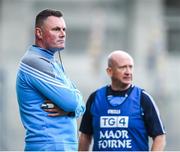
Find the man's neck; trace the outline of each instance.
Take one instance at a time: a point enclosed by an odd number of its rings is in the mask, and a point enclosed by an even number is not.
[[[111,84],[111,86],[112,90],[117,91],[123,91],[128,89],[131,85],[132,84],[124,85],[115,85]]]

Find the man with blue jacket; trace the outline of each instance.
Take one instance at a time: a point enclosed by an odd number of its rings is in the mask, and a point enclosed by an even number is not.
[[[22,58],[20,62],[19,69],[17,74],[16,87],[17,96],[21,118],[23,124],[26,130],[25,144],[25,150],[30,151],[57,151],[76,151],[78,147],[77,124],[76,118],[80,116],[84,113],[85,109],[84,103],[82,97],[80,93],[72,83],[65,73],[63,65],[58,63],[55,59],[55,52],[61,53],[59,52],[64,49],[65,45],[66,31],[66,25],[62,13],[59,11],[48,9],[42,11],[36,16],[35,27],[35,45],[30,46],[25,54]],[[46,102],[51,102],[51,109],[53,106],[58,107],[54,111],[50,109],[46,110],[42,109],[42,104]]]

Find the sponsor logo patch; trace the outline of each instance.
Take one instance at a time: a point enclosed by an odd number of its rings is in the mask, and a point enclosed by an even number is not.
[[[100,119],[100,127],[103,128],[117,128],[115,127],[124,128],[128,128],[128,124],[129,118],[128,116],[101,116]]]

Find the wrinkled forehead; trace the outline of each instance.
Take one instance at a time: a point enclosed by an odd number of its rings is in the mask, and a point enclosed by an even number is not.
[[[127,55],[120,55],[122,56],[116,55],[118,56],[114,56],[113,61],[114,63],[120,66],[125,65],[134,65],[134,62],[131,56]]]
[[[129,65],[133,66],[134,64],[133,57],[132,59],[131,55],[126,52],[122,50],[117,50],[113,51],[113,52],[109,54],[108,59],[108,67],[121,66],[125,65]]]
[[[114,66],[118,65],[116,66],[129,65],[134,65],[134,63],[133,59],[128,53],[120,51],[115,51],[117,52],[112,52],[114,53],[110,54],[108,61],[108,65],[110,66]]]
[[[65,21],[63,17],[50,16],[45,20],[44,21],[44,25],[47,26],[59,26],[66,27]]]

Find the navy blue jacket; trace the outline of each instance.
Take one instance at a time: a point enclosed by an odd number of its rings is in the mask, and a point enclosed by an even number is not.
[[[113,91],[110,86],[105,86],[92,93],[87,102],[86,107],[86,111],[83,117],[81,122],[80,131],[86,134],[93,135],[94,142],[93,147],[93,151],[149,151],[148,142],[148,136],[155,137],[165,133],[159,114],[159,112],[155,103],[151,97],[143,90],[135,86],[132,86],[128,89],[124,91]]]

